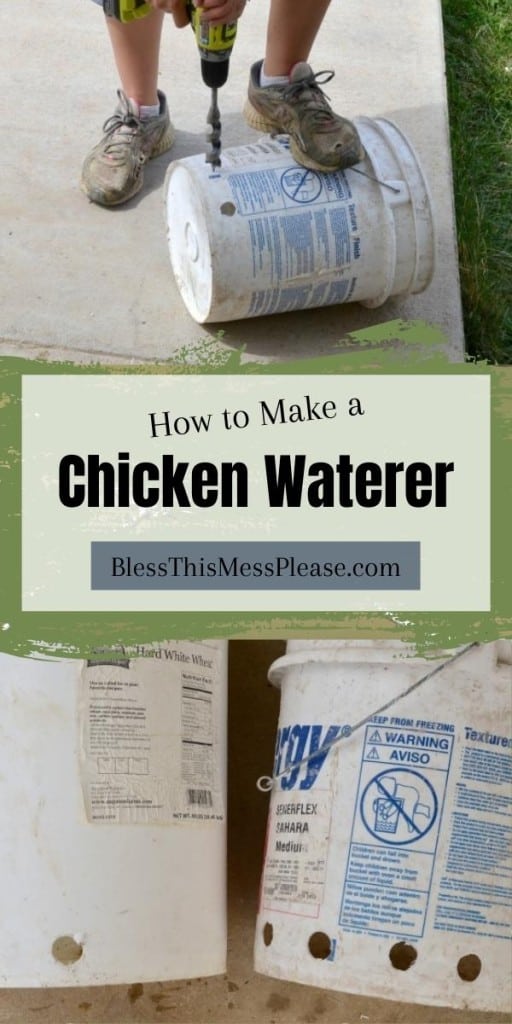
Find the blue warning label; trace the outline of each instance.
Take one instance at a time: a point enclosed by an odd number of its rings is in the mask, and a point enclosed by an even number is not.
[[[379,840],[394,845],[406,845],[422,839],[434,825],[438,812],[438,802],[435,790],[425,776],[413,770],[397,767],[382,772],[371,779],[365,788],[361,798],[360,809],[362,819],[370,835]]]
[[[268,214],[297,209],[301,205],[318,204],[327,208],[334,204],[338,209],[340,203],[349,204],[351,227],[357,233],[357,216],[351,188],[345,172],[337,171],[325,174],[294,164],[286,166],[266,169],[251,170],[247,168],[230,173],[226,180],[229,186],[239,216],[253,216],[257,214]]]
[[[383,723],[366,727],[346,875],[344,882],[339,922],[346,931],[393,934],[415,938],[423,935],[454,738],[453,734],[441,731],[436,722],[428,729],[394,727]]]
[[[322,187],[320,176],[317,172],[297,165],[293,165],[281,174],[281,184],[283,191],[287,197],[298,203],[311,203],[315,201],[321,193]]]

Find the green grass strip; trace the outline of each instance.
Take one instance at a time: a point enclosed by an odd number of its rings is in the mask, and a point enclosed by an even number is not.
[[[442,0],[455,197],[465,335],[468,354],[495,363],[512,364],[512,11],[510,0]]]

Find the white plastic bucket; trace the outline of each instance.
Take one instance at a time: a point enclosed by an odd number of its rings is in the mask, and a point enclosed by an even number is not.
[[[413,656],[405,645],[392,642],[294,641],[270,670],[270,681],[281,685],[281,705],[255,950],[256,971],[279,978],[342,991],[408,1002],[507,1012],[511,1004],[510,944],[512,799],[510,789],[512,742],[510,735],[510,697],[512,678],[512,642],[502,641],[427,660]],[[346,737],[312,760],[307,760],[323,745],[340,735],[344,725]],[[436,672],[401,699],[399,695],[437,668]],[[395,697],[396,703],[375,714]]]
[[[355,120],[368,157],[355,169],[325,174],[299,166],[291,157],[286,140],[265,138],[260,142],[223,151],[221,168],[214,171],[201,154],[171,163],[167,176],[166,209],[170,257],[178,289],[191,316],[198,322],[224,321],[354,301],[377,307],[389,297],[425,290],[433,275],[435,257],[434,224],[429,191],[416,154],[402,132],[390,120],[361,118]]]
[[[196,977],[225,971],[226,941],[225,849],[227,642],[208,643],[176,642],[145,647],[145,656],[128,661],[123,653],[112,666],[69,660],[36,660],[0,655],[0,804],[3,812],[0,851],[0,984],[9,987],[108,984]]]

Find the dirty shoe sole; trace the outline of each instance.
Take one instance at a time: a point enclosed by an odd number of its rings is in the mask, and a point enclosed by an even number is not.
[[[130,192],[119,199],[106,202],[103,197],[103,193],[99,192],[96,197],[92,188],[87,188],[84,180],[83,173],[80,182],[80,188],[90,201],[102,206],[107,207],[121,205],[127,202],[137,194],[142,189],[144,178],[142,169],[144,165],[141,165],[141,172],[134,182],[134,185]],[[175,130],[173,125],[170,121],[165,132],[158,143],[151,152],[148,159],[153,159],[161,155],[172,147],[175,139]]]
[[[296,162],[308,168],[320,171],[324,173],[334,173],[341,168],[319,163],[312,158],[300,148],[292,135],[288,132],[281,130],[274,122],[269,119],[264,117],[252,104],[248,98],[244,104],[243,112],[245,119],[249,126],[258,131],[275,135],[287,135],[290,140],[290,150]],[[360,158],[364,159],[364,150]]]

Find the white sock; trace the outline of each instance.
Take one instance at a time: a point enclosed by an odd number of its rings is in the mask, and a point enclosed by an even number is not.
[[[260,86],[262,87],[287,85],[289,83],[289,79],[288,75],[282,76],[267,76],[264,71],[264,64],[262,64],[260,71]]]
[[[158,103],[155,105],[150,105],[146,106],[142,105],[139,108],[139,115],[141,119],[147,119],[158,116],[160,112],[160,104]]]

